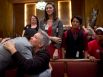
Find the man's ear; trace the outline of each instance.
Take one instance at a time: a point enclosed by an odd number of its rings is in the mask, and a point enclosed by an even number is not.
[[[39,46],[40,48],[44,45],[40,43]]]

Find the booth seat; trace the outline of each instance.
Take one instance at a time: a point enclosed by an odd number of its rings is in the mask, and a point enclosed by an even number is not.
[[[97,62],[91,62],[90,60],[86,59],[61,59],[57,60],[51,60],[51,62],[50,62],[52,66],[52,70],[53,68],[52,72],[52,76],[50,77],[98,77],[97,74],[98,69],[98,65]],[[5,76],[6,77],[16,77],[16,69],[10,69],[6,71]],[[24,76],[27,77],[29,76]],[[101,77],[103,77],[102,75]]]
[[[98,70],[98,66],[97,61],[95,62],[93,62],[87,59],[61,59],[54,61],[52,59],[51,64],[53,69],[52,76],[53,77],[98,77],[97,74]]]
[[[67,62],[66,66],[67,70],[66,68],[67,72],[66,70],[68,77],[96,77],[97,71],[97,67],[98,69],[97,64],[96,62],[92,62],[88,61],[90,62],[86,61],[71,61]]]

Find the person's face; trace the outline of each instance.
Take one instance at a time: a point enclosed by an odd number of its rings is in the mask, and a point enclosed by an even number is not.
[[[73,28],[79,28],[80,27],[80,23],[78,19],[74,18],[72,22],[71,23]]]
[[[54,11],[54,7],[50,4],[49,3],[46,7],[46,11],[48,15],[52,15]]]
[[[33,15],[31,18],[31,23],[33,23],[37,24],[37,20]]]
[[[31,36],[30,42],[33,46],[34,47],[40,47],[41,41],[40,40],[41,34],[40,33],[36,33],[32,38]]]
[[[99,42],[103,44],[103,32],[99,31],[101,32],[98,31],[98,34],[96,31],[96,38]]]

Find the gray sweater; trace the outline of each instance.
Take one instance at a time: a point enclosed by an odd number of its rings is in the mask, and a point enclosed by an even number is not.
[[[54,21],[53,20],[52,31],[52,36],[54,36],[62,38],[63,34],[63,23],[58,19]],[[45,20],[41,20],[39,24],[40,29],[41,29],[45,31],[45,27],[47,23],[45,22],[43,21]],[[61,44],[55,44],[56,49],[57,48],[60,48]]]
[[[10,40],[13,41],[15,44],[17,51],[19,51],[21,55],[22,55],[27,59],[33,58],[32,57],[32,51],[31,53],[32,49],[31,50],[32,46],[31,45],[25,37],[18,37]],[[12,62],[11,55],[3,46],[0,42],[0,71],[2,71],[4,69]]]

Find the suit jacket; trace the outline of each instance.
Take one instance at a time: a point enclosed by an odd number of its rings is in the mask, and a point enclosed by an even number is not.
[[[13,41],[15,44],[17,51],[18,51],[27,59],[33,58],[32,57],[32,51],[31,53],[32,49],[32,46],[31,45],[25,37],[18,37],[10,40]],[[0,44],[0,71],[4,70],[12,61],[11,54],[5,49],[1,43]]]
[[[57,20],[53,21],[52,30],[52,36],[56,36],[62,38],[63,34],[63,24],[58,18]],[[41,20],[39,24],[40,29],[44,30],[45,31],[46,22],[43,21],[45,20]],[[55,44],[56,48],[60,48],[61,45],[59,44]]]

